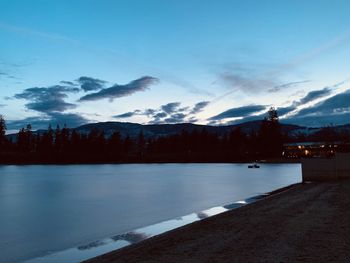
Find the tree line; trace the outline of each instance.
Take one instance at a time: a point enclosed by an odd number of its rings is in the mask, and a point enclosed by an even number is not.
[[[240,128],[236,128],[221,136],[217,134],[208,132],[205,128],[189,132],[185,130],[178,134],[153,138],[146,138],[142,130],[136,138],[128,136],[122,136],[117,130],[111,136],[105,136],[104,132],[94,129],[87,133],[81,133],[76,130],[58,126],[54,129],[50,126],[44,132],[33,132],[30,124],[19,130],[15,140],[9,140],[6,136],[6,122],[0,114],[0,163],[100,163],[145,162],[231,162],[248,161],[272,158],[281,158],[283,149],[283,143],[298,140],[314,139],[301,136],[292,138],[282,132],[276,110],[271,109],[257,131],[252,131],[248,134],[243,132]],[[322,139],[336,140],[339,136],[330,129],[326,128],[317,133],[315,139]],[[343,134],[344,138],[350,142],[350,136]]]

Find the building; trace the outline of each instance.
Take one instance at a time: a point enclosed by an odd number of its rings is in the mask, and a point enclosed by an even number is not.
[[[282,155],[287,158],[300,158],[321,157],[330,157],[334,156],[337,151],[338,147],[342,144],[338,142],[327,143],[323,142],[298,142],[294,143],[285,143],[283,146],[283,151]]]

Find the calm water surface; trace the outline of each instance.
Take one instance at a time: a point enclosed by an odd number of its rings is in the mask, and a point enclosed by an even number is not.
[[[226,204],[301,181],[301,168],[299,164],[263,164],[260,169],[248,169],[246,164],[127,164],[123,165],[61,165],[0,166],[0,262],[19,262],[101,239],[174,218],[220,205]]]

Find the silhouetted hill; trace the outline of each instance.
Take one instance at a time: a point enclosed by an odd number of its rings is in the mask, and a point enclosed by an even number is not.
[[[124,137],[128,135],[133,138],[135,138],[143,131],[145,138],[155,138],[161,136],[166,136],[180,133],[183,131],[191,132],[195,130],[201,131],[204,127],[209,133],[215,133],[220,136],[226,134],[235,128],[240,128],[243,132],[248,134],[254,131],[258,131],[262,121],[252,121],[233,125],[214,126],[194,124],[190,123],[168,124],[156,124],[148,125],[126,122],[108,122],[90,123],[74,128],[76,130],[80,133],[88,134],[91,130],[95,129],[99,131],[103,131],[107,138],[117,130]],[[282,132],[292,135],[302,134],[309,135],[319,132],[323,127],[316,128],[312,128],[301,126],[281,123]],[[344,124],[346,125],[331,126],[330,129],[339,132],[345,130],[350,132],[350,124]],[[10,134],[6,137],[15,142],[17,134]],[[32,133],[36,134],[42,134],[47,130],[39,130]]]
[[[92,129],[96,129],[104,132],[108,138],[113,132],[118,131],[123,136],[137,137],[142,130],[145,137],[150,138],[162,136],[166,136],[180,133],[183,131],[191,132],[194,130],[202,131],[200,130],[205,129],[210,133],[215,133],[219,135],[223,135],[228,133],[233,129],[238,127],[245,133],[250,133],[253,131],[258,131],[261,125],[261,121],[252,121],[235,125],[219,126],[201,125],[189,123],[171,124],[161,124],[145,125],[133,123],[125,122],[108,122],[92,123],[80,126],[75,129],[81,133],[89,133]],[[286,124],[282,124],[282,132],[290,132],[296,130],[302,130],[306,128],[295,125]]]

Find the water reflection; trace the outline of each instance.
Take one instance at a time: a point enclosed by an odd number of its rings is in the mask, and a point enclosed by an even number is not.
[[[244,205],[244,198],[283,187],[301,181],[301,170],[299,164],[267,164],[259,169],[250,171],[245,164],[125,164],[121,165],[65,165],[0,166],[0,234],[0,262],[14,263],[43,256],[47,263],[49,253],[60,259],[55,262],[75,262],[133,243],[191,222],[203,219],[217,213]],[[230,204],[222,207],[215,207],[219,204]],[[242,200],[231,205],[232,200]],[[178,219],[178,215],[188,215]],[[161,224],[153,224],[157,222],[164,222]],[[144,229],[138,228],[149,225]],[[209,206],[214,208],[206,210]],[[255,201],[256,197],[249,201]]]
[[[135,243],[137,243],[150,237],[144,233],[133,232],[129,232],[129,233],[118,235],[117,235],[111,238],[115,241],[118,241],[123,240],[128,242],[132,244]]]
[[[78,246],[77,248],[80,250],[85,250],[98,247],[106,244],[106,242],[101,240],[97,241],[95,241],[85,245]]]
[[[238,201],[234,203],[222,206],[215,207],[195,213],[169,220],[160,223],[137,229],[133,231],[113,236],[113,237],[102,240],[100,240],[83,245],[55,253],[42,257],[26,261],[28,263],[37,263],[44,262],[48,263],[53,262],[73,262],[82,261],[129,245],[134,244],[149,238],[183,226],[230,210],[238,208],[265,198],[270,194],[262,194]]]

